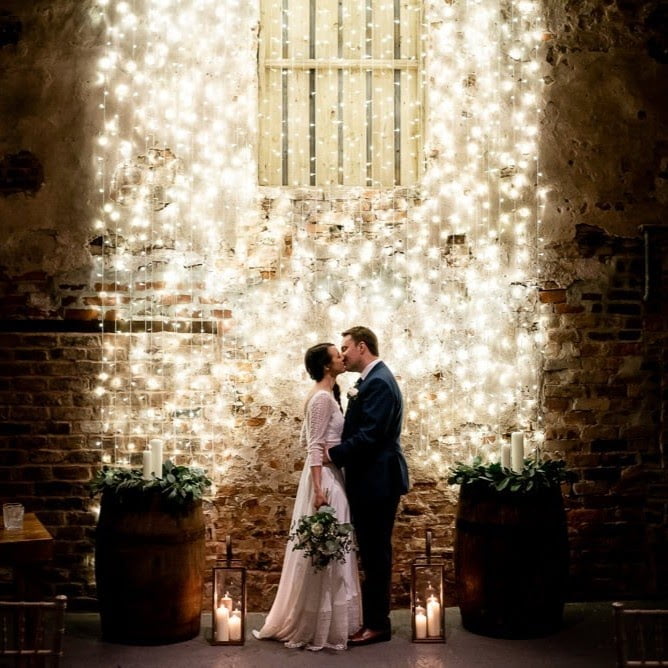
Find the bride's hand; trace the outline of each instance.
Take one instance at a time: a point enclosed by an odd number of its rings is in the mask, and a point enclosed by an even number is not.
[[[329,505],[325,494],[321,491],[315,493],[314,498],[314,506],[316,510],[324,505]]]

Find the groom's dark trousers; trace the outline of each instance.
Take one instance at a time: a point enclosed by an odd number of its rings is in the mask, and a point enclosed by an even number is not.
[[[390,607],[392,564],[392,531],[399,500],[398,496],[392,499],[374,500],[351,507],[352,519],[355,527],[364,577],[362,585],[363,618],[365,627],[375,630],[391,630],[389,617]]]
[[[399,499],[408,489],[408,471],[400,445],[403,406],[401,393],[394,377],[382,360],[376,364],[357,388],[357,394],[350,398],[346,412],[341,444],[330,449],[329,454],[334,463],[345,470],[346,488],[357,539],[364,576],[362,591],[364,622],[365,627],[375,630],[389,630],[390,593],[392,560],[391,536]]]

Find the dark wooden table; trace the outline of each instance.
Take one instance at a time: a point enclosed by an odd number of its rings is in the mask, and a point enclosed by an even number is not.
[[[14,572],[17,596],[20,599],[35,597],[39,584],[36,577],[39,566],[53,558],[54,538],[38,519],[34,513],[25,513],[22,528],[9,530],[2,527],[0,531],[0,564],[11,566]]]

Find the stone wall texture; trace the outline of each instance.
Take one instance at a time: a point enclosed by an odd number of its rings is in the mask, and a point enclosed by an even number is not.
[[[546,82],[541,129],[541,171],[548,193],[543,225],[544,251],[540,300],[547,336],[540,398],[549,452],[562,453],[579,479],[565,491],[571,548],[571,577],[568,595],[572,600],[659,596],[668,594],[668,475],[666,471],[668,440],[668,113],[668,6],[664,1],[588,0],[544,0],[547,29],[543,68]],[[0,0],[0,500],[19,500],[38,515],[56,538],[56,558],[43,572],[50,593],[67,593],[74,606],[95,606],[93,555],[95,517],[86,484],[102,461],[100,406],[93,392],[101,366],[103,341],[96,318],[96,285],[93,277],[95,190],[90,161],[97,93],[92,76],[101,41],[101,28],[89,19],[93,0]],[[265,610],[278,582],[291,506],[303,460],[287,430],[275,439],[259,414],[243,425],[260,445],[240,458],[247,486],[221,484],[206,505],[208,564],[223,556],[225,535],[234,535],[236,552],[249,567],[249,607]],[[444,480],[417,480],[401,504],[396,529],[395,604],[407,604],[411,560],[422,550],[425,527],[433,528],[435,541],[446,558],[449,591],[453,581],[452,556],[456,499]],[[3,572],[6,591],[12,573]]]

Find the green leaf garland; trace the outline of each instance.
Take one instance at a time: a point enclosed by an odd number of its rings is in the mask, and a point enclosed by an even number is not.
[[[163,463],[162,478],[153,477],[149,480],[143,479],[142,469],[135,469],[104,466],[96,474],[90,484],[92,495],[107,494],[114,496],[119,502],[131,502],[152,493],[159,492],[169,504],[176,508],[182,507],[201,499],[213,482],[206,475],[205,470],[196,467],[178,466],[169,460]]]
[[[469,464],[458,462],[452,467],[447,482],[451,484],[468,485],[472,484],[485,485],[490,489],[500,493],[508,493],[525,495],[556,487],[565,482],[573,483],[576,479],[576,475],[566,469],[566,462],[562,460],[551,460],[525,459],[522,471],[518,472],[502,467],[500,463],[482,464],[482,458],[478,456]]]

